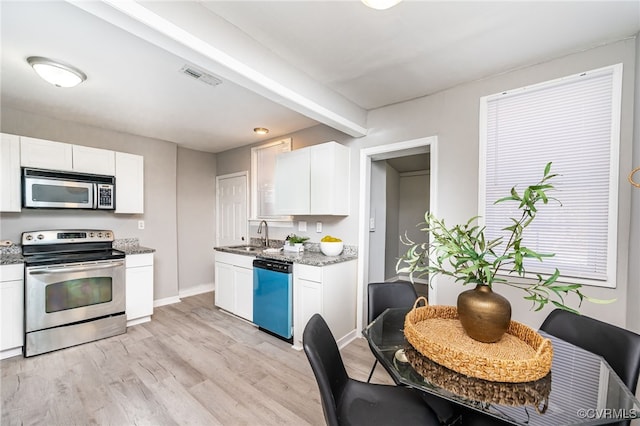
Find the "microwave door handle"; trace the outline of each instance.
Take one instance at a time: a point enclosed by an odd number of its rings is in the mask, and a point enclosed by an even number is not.
[[[95,183],[92,184],[93,190],[93,194],[92,207],[93,209],[97,209],[98,207],[98,185]]]
[[[60,268],[50,269],[46,269],[30,271],[29,274],[32,275],[55,274],[60,273],[81,272],[112,268],[125,265],[123,261],[118,262],[114,262],[106,265],[96,265],[77,267]]]

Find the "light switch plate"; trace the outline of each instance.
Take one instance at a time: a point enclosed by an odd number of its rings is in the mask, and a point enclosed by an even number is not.
[[[298,224],[298,231],[302,231],[303,232],[307,231],[307,222],[305,221],[299,221]]]
[[[316,231],[317,233],[321,233],[322,231],[322,222],[317,222],[316,225]]]
[[[145,229],[145,224],[144,220],[139,220],[138,223],[138,229],[142,230]]]

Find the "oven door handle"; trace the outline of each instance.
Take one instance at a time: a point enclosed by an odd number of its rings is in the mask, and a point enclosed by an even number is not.
[[[50,269],[34,270],[29,272],[30,275],[34,275],[53,274],[60,273],[81,272],[112,268],[125,265],[123,261],[118,261],[120,262],[115,262],[104,265],[95,265],[78,267],[74,267]]]

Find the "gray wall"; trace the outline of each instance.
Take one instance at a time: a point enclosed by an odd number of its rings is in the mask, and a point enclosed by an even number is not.
[[[606,299],[615,298],[616,302],[609,305],[599,305],[586,302],[582,304],[581,312],[608,322],[637,329],[638,323],[627,324],[627,311],[636,310],[638,305],[637,288],[640,284],[637,270],[629,271],[628,262],[637,263],[637,258],[629,258],[630,248],[637,253],[640,238],[630,239],[630,221],[637,221],[640,216],[636,203],[632,212],[630,205],[631,188],[626,179],[631,166],[632,149],[638,150],[638,140],[633,141],[633,103],[636,55],[635,38],[567,56],[560,59],[463,85],[426,97],[372,111],[368,117],[368,127],[373,130],[358,144],[368,147],[434,135],[438,135],[437,172],[437,212],[450,224],[462,222],[477,214],[478,184],[479,97],[621,62],[624,64],[621,133],[620,166],[617,289],[586,287],[585,292],[594,297]],[[530,310],[530,305],[522,299],[523,293],[500,287],[500,291],[506,295],[513,304],[514,318],[537,328],[551,308],[536,313]],[[436,290],[437,304],[453,304],[462,287],[444,278]]]
[[[382,282],[386,280],[385,267],[387,216],[387,163],[383,159],[382,161],[373,161],[371,165],[371,187],[376,189],[371,192],[370,203],[370,217],[374,217],[375,221],[375,230],[369,232],[369,267],[368,272],[369,282]]]
[[[416,226],[424,221],[425,212],[429,211],[430,191],[430,179],[429,172],[425,170],[424,174],[400,174],[399,185],[399,210],[398,225],[400,236],[406,234],[413,242],[426,242],[428,239],[425,233],[419,230],[423,226]],[[396,251],[398,257],[404,254],[408,248],[401,244]]]
[[[637,166],[640,147],[639,130],[633,139],[635,82],[637,49],[635,39],[628,39],[529,67],[502,74],[456,87],[428,96],[371,111],[368,115],[368,135],[356,140],[324,126],[318,126],[291,135],[295,148],[329,140],[335,140],[351,147],[351,215],[343,219],[325,220],[325,232],[338,235],[350,244],[357,244],[359,227],[369,224],[358,224],[359,159],[360,149],[438,135],[437,176],[430,176],[437,181],[437,213],[451,224],[464,222],[478,213],[479,111],[479,99],[483,96],[621,62],[624,66],[621,129],[617,286],[614,290],[587,286],[584,291],[593,297],[618,300],[609,306],[584,302],[580,311],[588,315],[636,330],[640,329],[637,311],[640,277],[637,266],[640,239],[638,227],[640,211],[638,190],[634,190],[634,203],[631,207],[631,188],[626,179],[632,165],[631,158],[633,152]],[[500,287],[513,304],[514,318],[537,328],[551,308],[538,312],[531,311],[529,303],[522,299],[523,293]],[[250,158],[246,148],[218,154],[218,174],[249,170]],[[435,304],[454,304],[458,293],[466,288],[445,279],[436,287]],[[632,217],[634,221],[633,234],[630,238]]]
[[[0,213],[0,238],[18,242],[21,232],[29,230],[63,228],[91,228],[112,229],[118,239],[137,237],[142,245],[156,249],[155,266],[154,300],[178,297],[178,260],[177,175],[177,144],[53,119],[13,109],[8,105],[2,104],[1,128],[2,132],[120,151],[144,156],[145,213],[140,215],[123,215],[97,211],[45,210],[25,210],[20,213]],[[191,166],[204,173],[207,168],[202,162],[211,161],[212,166],[207,176],[215,175],[215,155],[194,153],[181,149],[181,184],[192,182]],[[188,211],[197,211],[198,219],[205,215],[203,204],[212,205],[213,191],[208,201],[199,200],[191,210],[189,204],[194,198],[186,191],[181,191],[181,210],[185,221],[190,221]],[[184,255],[180,258],[187,263],[180,270],[186,274],[186,286],[211,281],[210,275],[194,275],[201,269],[193,267],[194,258]],[[198,254],[206,258],[210,256],[215,239],[212,230],[213,215],[201,225],[208,230],[197,241],[210,250]],[[188,233],[183,242],[191,235],[191,225],[179,226]],[[145,220],[145,229],[140,231],[137,227],[138,220]],[[194,256],[195,251],[188,254]]]
[[[212,290],[214,279],[214,263],[213,248],[215,240],[215,192],[216,158],[215,154],[185,149],[179,147],[177,151],[177,228],[178,250],[178,271],[180,296],[184,296],[207,289]]]
[[[401,213],[400,208],[400,190],[399,190],[401,178],[397,170],[387,164],[386,171],[386,216],[385,257],[384,261],[385,265],[385,280],[389,280],[397,276],[396,269],[396,265],[399,251],[406,246],[400,244],[399,237],[403,231],[400,229],[399,218]],[[372,196],[375,191],[371,191]],[[375,188],[372,183],[371,187]]]

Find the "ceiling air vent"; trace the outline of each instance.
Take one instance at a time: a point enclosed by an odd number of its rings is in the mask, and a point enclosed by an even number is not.
[[[180,72],[192,78],[204,83],[212,86],[216,86],[222,83],[222,80],[204,71],[189,65],[185,65],[181,68]]]

